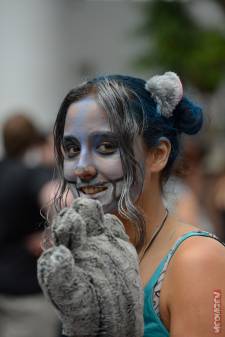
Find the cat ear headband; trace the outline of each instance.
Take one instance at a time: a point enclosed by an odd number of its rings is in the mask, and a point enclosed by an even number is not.
[[[183,96],[183,89],[182,84],[179,78],[176,73],[172,72],[167,72],[162,75],[158,75],[154,76],[147,81],[145,85],[145,89],[150,92],[153,99],[157,105],[157,112],[164,116],[168,118],[172,116],[175,108],[182,98]]]

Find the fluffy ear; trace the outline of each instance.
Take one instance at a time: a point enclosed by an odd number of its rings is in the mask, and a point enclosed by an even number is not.
[[[157,105],[158,112],[162,115],[168,118],[173,115],[173,111],[182,98],[183,96],[183,89],[182,84],[179,78],[176,73],[172,72],[167,72],[163,75],[158,75],[154,76],[147,81],[145,87],[146,90],[149,91]]]
[[[168,161],[169,156],[171,151],[171,145],[170,141],[166,138],[165,137],[161,137],[158,145],[155,147],[150,151],[149,152],[147,159],[147,164],[150,172],[159,172],[163,170],[166,165]]]

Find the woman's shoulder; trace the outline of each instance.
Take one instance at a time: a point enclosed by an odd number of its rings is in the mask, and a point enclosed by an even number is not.
[[[190,261],[193,262],[201,261],[207,259],[218,257],[225,258],[225,244],[215,235],[206,231],[205,231],[198,227],[187,224],[182,223],[178,223],[178,229],[176,232],[176,240],[174,246],[178,246],[175,252],[174,256],[172,260],[176,262],[176,264]]]
[[[199,230],[197,231],[192,231],[184,234],[188,236],[188,240],[183,241],[181,246],[177,254],[177,259],[176,257],[177,262],[188,262],[190,261],[194,263],[200,262],[205,260],[209,260],[213,258],[225,258],[225,244],[212,234]]]
[[[178,282],[182,280],[185,283],[191,280],[196,279],[202,280],[210,274],[212,277],[213,272],[216,277],[222,274],[225,279],[225,245],[215,236],[213,234],[202,231],[196,228],[186,232],[180,237],[185,240],[181,240],[179,247],[175,252],[168,269],[168,274],[172,275],[173,280],[173,284],[177,280]]]

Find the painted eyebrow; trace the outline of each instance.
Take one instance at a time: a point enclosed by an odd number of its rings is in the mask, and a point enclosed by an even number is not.
[[[118,139],[118,135],[117,137],[116,134],[110,131],[104,131],[100,132],[94,132],[89,134],[89,137],[93,138],[96,137],[105,138],[109,139],[114,140]],[[65,135],[63,138],[62,142],[64,143],[71,141],[79,142],[79,140],[77,138],[72,135]]]
[[[62,140],[62,144],[66,144],[70,142],[74,142],[79,143],[79,141],[76,137],[72,136],[71,136],[67,135],[69,136],[64,136]]]
[[[117,137],[116,134],[110,131],[105,131],[101,132],[94,132],[89,135],[93,138],[96,137],[101,138],[105,138],[111,140],[116,140],[118,139],[118,135]]]

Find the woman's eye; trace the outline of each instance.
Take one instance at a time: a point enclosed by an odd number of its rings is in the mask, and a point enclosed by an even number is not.
[[[79,154],[80,150],[81,149],[77,146],[70,146],[65,149],[65,153],[67,157],[71,158]]]
[[[115,152],[116,152],[117,148],[118,147],[114,144],[105,142],[106,143],[103,143],[98,146],[97,147],[97,151],[101,153],[102,154],[111,154]]]

